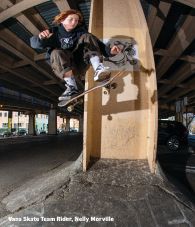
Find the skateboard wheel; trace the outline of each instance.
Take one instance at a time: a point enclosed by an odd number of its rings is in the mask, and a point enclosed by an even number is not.
[[[113,83],[110,85],[111,89],[116,89],[117,85],[117,83]]]
[[[110,86],[112,85],[109,84],[105,86],[106,89],[110,89]]]
[[[72,112],[74,110],[74,106],[70,105],[72,106],[68,106],[67,108],[68,112]]]

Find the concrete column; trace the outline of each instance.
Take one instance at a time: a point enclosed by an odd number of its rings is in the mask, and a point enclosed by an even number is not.
[[[79,121],[79,132],[83,132],[83,116],[80,116]]]
[[[29,119],[28,134],[31,135],[35,135],[36,134],[35,131],[35,114],[34,113],[30,113],[29,115]]]
[[[179,113],[175,113],[175,120],[178,121],[179,121]]]
[[[66,125],[66,120],[63,116],[63,128],[62,128],[64,132],[66,128],[65,129]]]
[[[12,111],[8,111],[8,129],[11,133],[12,125]]]
[[[50,109],[49,113],[48,124],[48,134],[53,135],[51,134],[56,135],[57,133],[57,118],[56,109]]]
[[[70,129],[70,118],[68,116],[66,119],[66,124],[65,131],[69,131]]]

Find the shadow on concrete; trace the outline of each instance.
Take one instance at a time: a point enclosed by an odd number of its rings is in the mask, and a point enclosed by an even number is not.
[[[161,153],[157,154],[157,159],[165,177],[174,185],[184,194],[188,197],[191,202],[195,204],[195,154],[187,152],[181,152],[177,153],[167,153]]]

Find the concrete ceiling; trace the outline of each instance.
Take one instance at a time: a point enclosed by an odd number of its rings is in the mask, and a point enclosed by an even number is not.
[[[81,10],[84,14],[86,27],[88,24],[90,0],[79,0],[75,1],[67,0],[35,0],[31,1],[27,0],[1,0],[0,5],[0,93],[1,97],[0,104],[5,109],[31,110],[36,109],[42,111],[47,110],[52,106],[57,106],[57,97],[62,93],[64,85],[57,79],[51,70],[42,52],[32,49],[29,45],[29,39],[32,35],[36,35],[44,29],[50,27],[54,16],[65,9],[74,8]],[[194,112],[195,102],[195,80],[194,76],[195,72],[195,39],[195,0],[141,0],[148,24],[153,47],[157,74],[158,88],[159,110],[159,114],[172,114],[175,109],[175,102],[188,96],[188,110]],[[72,114],[78,115],[82,114],[83,106],[79,106]],[[80,81],[80,86],[83,87],[83,81]],[[66,110],[60,110],[67,114]]]

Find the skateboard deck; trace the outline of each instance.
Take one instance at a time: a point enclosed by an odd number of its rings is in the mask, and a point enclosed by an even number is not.
[[[84,95],[85,95],[96,90],[105,87],[109,92],[109,89],[114,89],[116,86],[116,84],[112,83],[115,79],[121,75],[123,71],[121,71],[112,76],[111,76],[109,80],[104,81],[97,85],[93,87],[88,89],[80,94],[77,95],[69,100],[64,100],[58,103],[58,106],[61,107],[67,107],[67,109],[69,112],[73,111],[75,106],[83,103],[83,99]]]

